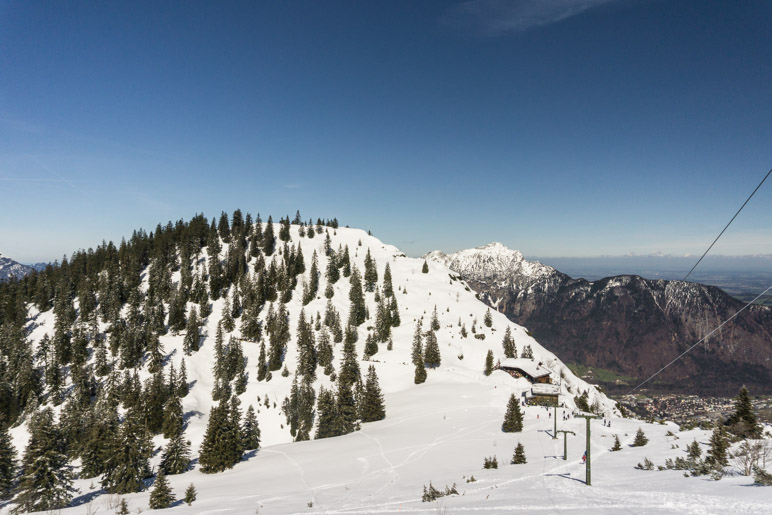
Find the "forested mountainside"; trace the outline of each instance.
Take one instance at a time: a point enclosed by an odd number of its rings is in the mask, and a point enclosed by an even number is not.
[[[72,483],[88,478],[102,487],[92,496],[142,491],[153,474],[181,474],[192,468],[207,473],[223,471],[259,453],[257,449],[276,444],[344,435],[389,415],[383,394],[419,388],[439,373],[494,389],[501,380],[525,393],[531,384],[490,370],[490,365],[514,352],[530,356],[560,384],[561,399],[571,409],[576,399],[599,413],[613,413],[615,404],[575,375],[520,327],[482,304],[466,284],[444,266],[410,258],[362,230],[339,227],[337,220],[315,222],[284,218],[277,224],[238,211],[210,221],[203,216],[158,226],[150,233],[140,230],[117,246],[110,242],[91,249],[78,251],[56,264],[0,286],[0,432],[2,491],[20,511],[45,510],[66,506],[75,495]],[[17,478],[12,449],[18,450],[20,474]],[[451,406],[458,398],[439,396],[438,402]]]
[[[744,304],[716,287],[681,281],[651,280],[631,275],[612,277],[590,282],[583,279],[574,279],[548,266],[525,260],[522,255],[499,244],[493,244],[448,255],[438,252],[429,253],[426,258],[444,264],[461,275],[486,303],[503,313],[511,320],[528,328],[541,343],[567,361],[609,370],[624,378],[621,389],[627,389],[650,376],[739,310]],[[745,383],[754,393],[772,393],[772,311],[769,307],[753,306],[647,385],[648,389],[731,396]]]

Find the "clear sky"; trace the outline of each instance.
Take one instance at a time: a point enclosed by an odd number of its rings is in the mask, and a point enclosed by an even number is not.
[[[202,212],[211,217],[239,208],[254,214],[332,218],[365,229],[414,256],[435,249],[451,251],[498,241],[532,256],[581,256],[661,253],[701,254],[772,165],[772,1],[591,0],[320,2],[86,2],[0,1],[0,251],[22,262],[47,261],[102,242]],[[772,254],[772,182],[764,186],[713,251],[719,254]]]

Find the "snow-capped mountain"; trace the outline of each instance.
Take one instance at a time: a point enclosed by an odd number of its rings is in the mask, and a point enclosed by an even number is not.
[[[616,276],[590,282],[583,279],[574,279],[550,267],[524,260],[521,254],[496,243],[447,255],[436,251],[426,255],[427,259],[443,263],[461,275],[484,301],[517,323],[529,328],[539,341],[568,361],[610,370],[627,378],[627,384],[647,378],[745,305],[716,287],[681,281],[651,280],[631,275]],[[699,352],[691,354],[671,367],[659,378],[661,387],[677,391],[733,395],[743,383],[759,393],[772,393],[772,364],[767,358],[772,350],[772,309],[754,306],[742,313],[735,322],[705,342]]]
[[[287,225],[273,247],[267,223],[261,244],[254,227],[235,232],[198,219],[151,238],[141,233],[119,251],[111,244],[97,248],[94,268],[83,267],[87,255],[74,254],[69,270],[89,270],[93,277],[82,276],[70,309],[65,295],[55,303],[38,292],[28,302],[23,337],[11,356],[23,366],[0,368],[11,388],[31,377],[42,381],[26,395],[5,396],[4,403],[21,402],[11,436],[20,454],[28,442],[32,411],[51,407],[63,428],[75,427],[79,439],[69,437],[68,447],[89,439],[101,410],[120,403],[121,428],[126,428],[131,412],[142,412],[146,432],[155,409],[167,412],[167,403],[153,409],[153,384],[172,385],[172,370],[187,370],[182,406],[184,435],[193,453],[192,469],[166,477],[177,499],[191,483],[199,492],[191,507],[179,502],[172,508],[178,513],[373,513],[486,510],[498,514],[515,510],[585,512],[605,506],[610,511],[688,511],[694,504],[759,513],[768,501],[762,489],[742,489],[747,480],[727,479],[718,486],[677,473],[667,480],[632,468],[647,456],[662,464],[676,453],[670,439],[677,427],[621,418],[614,403],[596,388],[575,376],[556,355],[542,347],[525,329],[488,307],[445,264],[412,258],[363,231],[347,228]],[[346,347],[352,344],[362,376],[372,365],[384,396],[386,417],[341,436],[294,442],[290,413],[300,382],[306,399],[310,389],[313,428],[321,424],[322,389],[335,390],[334,374],[344,375]],[[254,405],[260,429],[260,445],[224,472],[204,475],[199,457],[218,402],[212,398],[218,388],[234,414]],[[63,514],[114,512],[122,499],[132,512],[148,508],[150,478],[138,492],[112,495],[101,486],[102,476],[83,472],[88,453],[68,450],[79,490]],[[535,405],[523,406],[523,431],[503,433],[502,424],[510,397],[524,401],[536,391],[528,378],[496,369],[486,375],[487,355],[506,365],[504,338],[509,334],[525,369],[548,375],[562,405],[556,409]],[[585,419],[574,418],[576,402],[585,396],[588,405],[607,420],[592,422],[593,490],[582,485]],[[423,340],[436,339],[441,363],[428,367],[426,383],[415,384],[414,340],[418,328]],[[627,445],[641,426],[652,442],[646,449],[607,453],[615,434]],[[277,355],[281,367],[261,378],[262,351],[281,344],[280,332],[286,336],[286,346]],[[153,431],[150,464],[156,471],[171,440]],[[386,307],[397,310],[386,341],[374,340]],[[364,322],[356,323],[357,277],[364,279]],[[245,372],[223,386],[214,374],[225,365]],[[330,368],[317,365],[309,375],[307,359],[331,351]],[[428,487],[452,494],[438,501],[423,503],[421,491]],[[198,308],[202,308],[199,340],[191,338],[190,320]],[[567,461],[563,461],[563,440],[555,438],[555,428],[576,433],[568,441]],[[515,445],[524,444],[527,464],[509,464]],[[336,320],[345,321],[347,337],[341,343],[334,335]],[[58,353],[71,344],[68,366],[57,367]],[[40,285],[55,283],[57,269],[47,269]],[[696,430],[679,436],[707,441],[708,432]],[[482,468],[489,456],[498,458],[499,469]],[[19,497],[0,505],[2,515],[12,510]],[[175,329],[180,312],[189,320]],[[72,339],[58,337],[56,331],[73,333]],[[645,493],[633,495],[630,485],[637,485]],[[99,452],[115,452],[126,447],[119,445]],[[235,313],[232,327],[225,323]]]
[[[9,280],[10,279],[20,279],[35,269],[31,266],[25,265],[17,262],[10,258],[0,253],[0,282]]]

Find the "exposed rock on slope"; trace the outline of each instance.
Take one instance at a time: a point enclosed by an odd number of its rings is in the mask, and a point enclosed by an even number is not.
[[[744,305],[716,287],[679,281],[651,280],[631,275],[611,277],[592,282],[572,278],[550,267],[524,260],[521,254],[497,244],[489,245],[448,255],[436,251],[426,255],[427,259],[442,262],[461,275],[485,302],[507,315],[514,322],[526,326],[541,343],[567,361],[603,368],[634,378],[630,383],[647,378],[700,339]],[[755,392],[772,393],[772,310],[754,305],[700,346],[660,375],[650,387],[682,391],[734,395],[741,384],[746,384]]]

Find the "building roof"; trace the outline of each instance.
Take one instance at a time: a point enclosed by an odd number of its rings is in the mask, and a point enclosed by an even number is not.
[[[533,395],[559,395],[559,387],[558,385],[542,383],[533,384],[531,389]]]
[[[526,358],[506,358],[500,362],[500,367],[508,369],[519,369],[535,379],[541,377],[550,375],[550,371],[537,363],[536,361]]]

